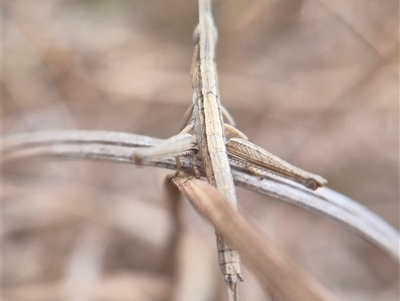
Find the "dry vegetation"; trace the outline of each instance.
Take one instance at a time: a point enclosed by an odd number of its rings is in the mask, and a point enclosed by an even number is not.
[[[399,134],[398,1],[253,0],[248,1],[215,1],[214,15],[219,29],[219,40],[217,57],[222,101],[236,119],[238,126],[252,141],[296,165],[327,177],[330,187],[362,203],[399,229]],[[3,300],[102,300],[164,300],[174,290],[175,300],[221,300],[225,295],[224,285],[218,269],[213,229],[197,215],[190,206],[182,201],[181,218],[182,236],[178,245],[178,262],[174,262],[170,251],[176,226],[163,186],[164,177],[171,171],[104,162],[32,160],[4,166],[2,173],[2,204]],[[42,130],[73,129],[111,130],[166,138],[178,132],[181,119],[191,100],[191,82],[189,74],[192,52],[191,36],[197,21],[197,5],[195,1],[121,1],[3,0],[2,134]],[[399,297],[399,269],[397,264],[383,252],[332,221],[264,196],[238,188],[239,211],[298,263],[319,279],[343,300],[396,301]],[[240,287],[242,300],[270,300],[254,277],[245,269],[245,281]],[[174,274],[180,277],[179,286],[172,285]]]

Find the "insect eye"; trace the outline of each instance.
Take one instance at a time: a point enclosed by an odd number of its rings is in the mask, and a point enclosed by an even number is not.
[[[321,186],[313,179],[307,179],[305,183],[305,186],[310,189],[312,190],[316,190],[316,189]]]

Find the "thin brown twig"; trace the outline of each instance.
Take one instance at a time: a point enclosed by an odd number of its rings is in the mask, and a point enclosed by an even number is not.
[[[331,292],[315,279],[299,267],[288,257],[254,227],[249,224],[229,203],[219,191],[206,182],[190,177],[175,177],[171,180],[185,196],[188,201],[194,206],[197,211],[211,222],[219,233],[220,233],[236,247],[249,267],[266,288],[277,300],[284,301],[306,300],[309,301],[333,301],[338,300]]]

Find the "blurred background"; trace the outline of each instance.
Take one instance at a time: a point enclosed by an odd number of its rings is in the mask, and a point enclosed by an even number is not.
[[[222,102],[235,118],[238,127],[256,144],[298,166],[328,178],[328,186],[356,200],[399,229],[399,77],[398,1],[326,0],[223,0],[214,2],[214,14],[219,33],[217,60]],[[181,235],[177,245],[173,244],[176,227],[163,186],[164,177],[172,171],[105,162],[31,160],[3,166],[2,179],[2,249],[3,301],[82,300],[166,300],[172,296],[174,300],[226,300],[224,285],[217,264],[214,231],[184,200],[181,204]],[[182,117],[191,102],[192,90],[189,72],[193,48],[192,35],[198,16],[196,1],[178,0],[150,1],[106,0],[2,0],[2,135],[32,131],[77,129],[118,131],[167,138],[179,132]],[[318,278],[343,300],[398,300],[399,269],[397,264],[380,250],[334,222],[279,201],[238,188],[239,211],[300,265]],[[246,268],[240,294],[243,300],[271,300]]]

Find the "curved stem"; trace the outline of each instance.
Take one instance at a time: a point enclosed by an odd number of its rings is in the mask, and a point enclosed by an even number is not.
[[[347,227],[361,237],[382,249],[395,260],[400,263],[399,244],[399,232],[377,215],[350,198],[330,189],[325,187],[312,191],[289,180],[264,172],[262,181],[258,176],[251,175],[244,167],[231,162],[232,172],[236,185],[265,194],[307,210],[327,217]],[[102,160],[135,164],[130,158],[132,147],[146,147],[157,144],[162,140],[149,137],[125,133],[94,131],[61,131],[57,132],[43,132],[19,134],[3,138],[2,160],[5,165],[13,162],[35,157],[45,157],[63,159],[81,159]],[[176,169],[175,158],[164,158],[147,162],[145,165],[161,167],[171,169]],[[182,171],[193,172],[193,159],[181,157]],[[202,165],[198,163],[199,171],[204,174]]]

